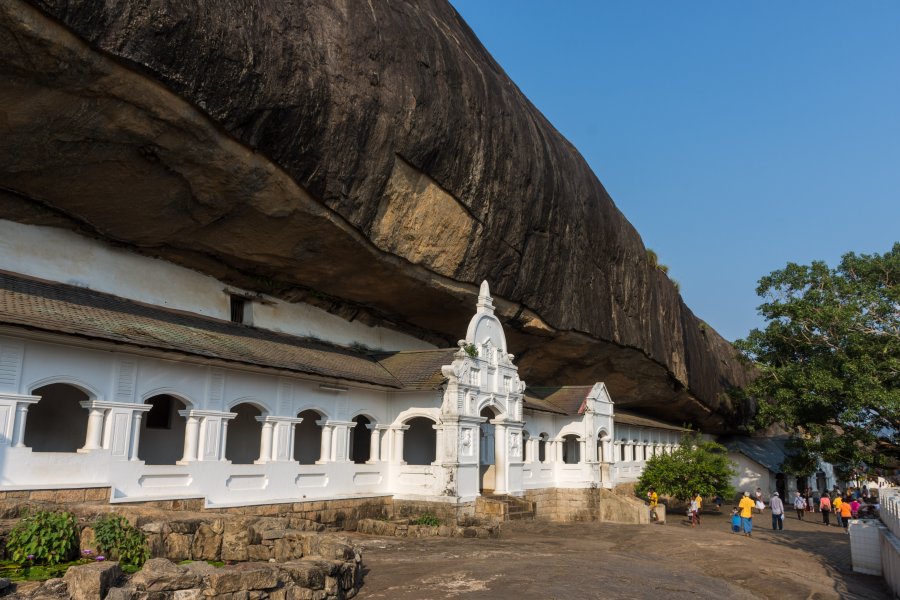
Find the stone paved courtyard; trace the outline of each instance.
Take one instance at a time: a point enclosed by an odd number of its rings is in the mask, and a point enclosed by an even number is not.
[[[730,534],[726,515],[731,511],[723,508],[723,515],[705,515],[701,528],[693,529],[674,518],[666,525],[641,526],[597,523],[567,524],[516,522],[505,524],[501,539],[420,539],[357,537],[356,541],[364,546],[364,563],[369,571],[359,598],[403,600],[502,598],[521,600],[591,598],[807,598],[812,599],[845,598],[886,599],[891,597],[881,578],[854,574],[850,569],[849,538],[840,528],[821,526],[818,513],[802,523],[789,514],[783,532],[772,532],[769,511],[756,516],[753,539]]]

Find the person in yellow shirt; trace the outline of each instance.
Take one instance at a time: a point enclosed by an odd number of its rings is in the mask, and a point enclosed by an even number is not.
[[[651,521],[655,521],[659,519],[656,513],[656,508],[658,505],[658,495],[654,488],[650,487],[647,493],[647,497],[649,505],[650,517]]]
[[[749,491],[745,491],[738,505],[740,512],[741,522],[744,533],[748,537],[752,537],[752,520],[753,510],[756,505],[754,501],[750,497]]]
[[[836,516],[837,525],[840,527],[843,527],[843,523],[842,519],[841,508],[843,501],[840,495],[836,495],[832,503],[833,509]]]

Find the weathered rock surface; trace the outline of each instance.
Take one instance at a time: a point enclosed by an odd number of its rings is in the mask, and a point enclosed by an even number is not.
[[[735,410],[720,392],[745,380],[730,345],[692,315],[667,277],[647,260],[643,244],[579,154],[520,93],[449,4],[442,0],[361,2],[321,0],[239,3],[216,0],[194,0],[188,4],[142,0],[114,3],[91,0],[9,0],[0,6],[0,104],[0,218],[72,228],[201,270],[237,285],[293,300],[312,302],[349,318],[401,328],[446,346],[463,335],[480,280],[489,279],[525,380],[533,385],[606,383],[617,403],[714,428],[726,428]]]
[[[95,600],[104,598],[108,590],[113,587],[122,576],[122,573],[117,562],[100,562],[70,567],[66,572],[63,579],[67,586],[69,596],[74,600]]]

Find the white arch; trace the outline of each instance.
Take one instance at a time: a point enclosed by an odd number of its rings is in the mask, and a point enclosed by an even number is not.
[[[33,394],[35,390],[49,385],[58,384],[65,384],[77,388],[88,396],[89,400],[97,400],[101,395],[97,389],[82,381],[76,377],[68,375],[62,375],[45,378],[32,383],[27,386],[28,393]]]
[[[492,394],[484,397],[483,401],[480,401],[474,414],[479,416],[485,408],[492,408],[497,414],[495,418],[507,418],[507,412],[494,395]]]
[[[197,404],[187,396],[173,388],[165,387],[160,387],[147,392],[141,396],[140,403],[144,404],[150,399],[156,396],[163,395],[168,395],[173,397],[184,403],[187,409],[193,409],[197,407]]]
[[[597,428],[594,438],[602,441],[613,441],[605,426],[601,426]]]
[[[295,416],[303,412],[310,410],[319,413],[321,419],[326,420],[331,420],[331,417],[327,411],[326,411],[318,405],[308,405],[298,408],[295,413]]]
[[[379,418],[375,416],[376,411],[368,409],[362,409],[353,413],[350,418],[350,421],[360,416],[365,417],[370,421],[370,424],[375,424],[384,423],[385,419]]]
[[[227,405],[229,411],[233,411],[235,407],[241,404],[248,404],[260,410],[262,416],[268,416],[271,411],[264,402],[255,397],[242,397],[230,401]]]
[[[395,419],[392,424],[394,426],[400,426],[404,425],[409,421],[418,417],[422,417],[430,420],[437,424],[441,423],[440,416],[440,410],[436,408],[431,409],[411,408],[401,412]]]
[[[569,423],[564,426],[559,432],[556,437],[561,438],[566,435],[574,435],[580,439],[584,436],[583,430],[578,429],[581,423]]]

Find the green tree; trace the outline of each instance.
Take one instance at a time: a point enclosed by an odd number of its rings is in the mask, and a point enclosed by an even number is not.
[[[733,463],[728,459],[726,448],[715,442],[703,440],[699,433],[693,432],[685,435],[680,446],[670,454],[662,454],[649,458],[637,485],[637,492],[643,497],[651,486],[660,494],[669,496],[684,502],[697,493],[705,497],[719,495],[726,498],[735,494],[730,482],[736,474]]]
[[[791,264],[760,279],[757,292],[765,301],[758,309],[767,322],[765,329],[754,329],[747,338],[735,344],[757,367],[760,374],[744,392],[758,401],[757,426],[765,427],[777,422],[796,433],[802,461],[822,459],[835,465],[843,475],[863,465],[878,466],[897,456],[900,422],[900,251],[900,242],[884,255],[846,254],[834,270],[818,260],[810,265]]]

